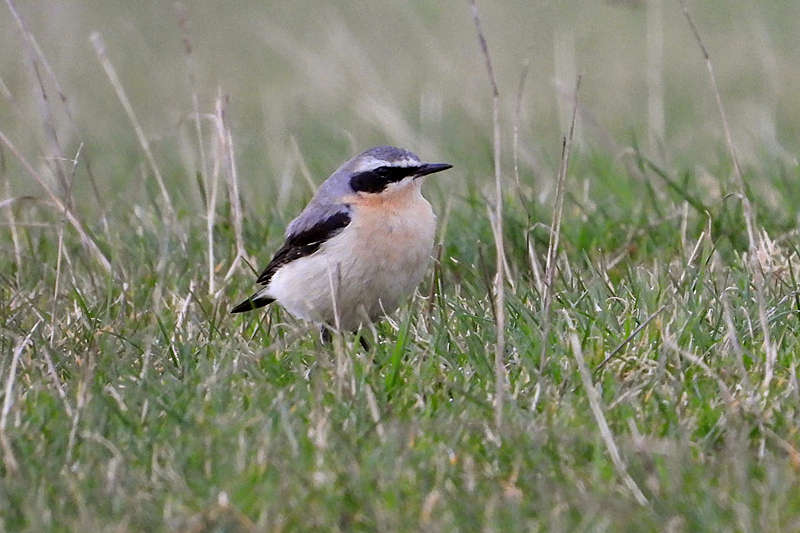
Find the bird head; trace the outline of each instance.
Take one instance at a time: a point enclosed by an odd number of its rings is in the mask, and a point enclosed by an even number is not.
[[[422,182],[421,178],[430,174],[449,169],[453,165],[442,163],[424,163],[414,154],[407,150],[394,147],[382,146],[369,149],[353,158],[344,165],[341,170],[346,170],[349,187],[354,193],[369,194],[385,194],[414,187],[419,188]]]

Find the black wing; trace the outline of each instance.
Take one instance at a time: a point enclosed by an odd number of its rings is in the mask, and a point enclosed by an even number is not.
[[[351,222],[351,217],[348,211],[340,211],[306,229],[288,236],[287,240],[274,256],[270,262],[258,278],[256,282],[266,286],[277,270],[284,265],[300,258],[308,256],[317,251],[322,244],[343,230]]]
[[[340,232],[351,222],[349,211],[338,211],[321,221],[289,235],[284,243],[258,278],[256,282],[265,286],[269,284],[272,277],[280,267],[298,259],[312,254],[317,251],[322,244]],[[259,295],[259,291],[236,306],[229,312],[238,313],[254,310],[271,303],[275,300],[267,295]]]

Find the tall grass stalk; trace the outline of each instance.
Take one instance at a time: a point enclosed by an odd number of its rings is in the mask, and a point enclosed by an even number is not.
[[[485,60],[486,69],[492,92],[493,156],[495,180],[495,204],[491,219],[491,223],[496,255],[496,268],[494,280],[495,320],[496,339],[494,354],[495,380],[495,395],[494,402],[496,427],[501,429],[503,418],[503,404],[507,386],[507,376],[505,366],[505,330],[506,326],[505,311],[505,255],[503,225],[503,187],[501,161],[502,155],[502,143],[501,138],[499,92],[485,36],[482,29],[476,0],[469,0],[481,51]]]

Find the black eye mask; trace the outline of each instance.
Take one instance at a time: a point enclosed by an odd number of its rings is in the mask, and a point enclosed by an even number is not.
[[[416,173],[418,168],[413,166],[409,167],[398,167],[382,166],[371,170],[358,173],[353,175],[350,179],[350,186],[355,192],[378,193],[382,192],[391,183],[397,182]]]

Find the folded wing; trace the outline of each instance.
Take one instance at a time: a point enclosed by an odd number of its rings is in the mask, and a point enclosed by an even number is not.
[[[322,244],[342,231],[351,221],[350,211],[346,206],[342,205],[340,210],[334,212],[323,218],[318,219],[315,223],[296,224],[301,221],[300,217],[289,226],[289,233],[284,244],[276,253],[270,262],[257,279],[257,283],[267,287],[275,273],[284,265],[315,253]],[[230,313],[238,313],[252,310],[272,303],[275,300],[261,290],[233,308]]]

